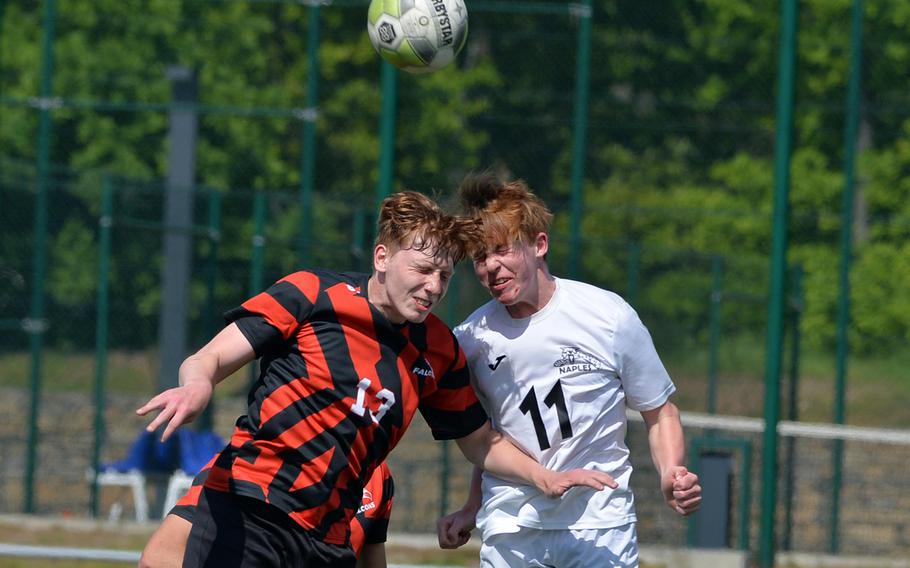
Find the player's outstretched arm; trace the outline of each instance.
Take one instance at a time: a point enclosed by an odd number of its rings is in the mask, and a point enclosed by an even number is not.
[[[469,461],[489,472],[505,479],[534,486],[548,497],[559,497],[572,487],[581,485],[601,490],[606,486],[614,488],[619,486],[610,475],[596,470],[578,469],[562,472],[553,471],[545,468],[518,448],[509,440],[491,428],[489,420],[483,426],[467,436],[456,440],[462,452]]]
[[[141,416],[157,410],[158,414],[145,428],[151,432],[166,424],[161,440],[166,440],[180,425],[191,422],[204,410],[211,398],[215,385],[255,358],[254,349],[234,322],[222,330],[205,346],[182,363],[179,372],[179,386],[165,391],[155,396],[135,412]]]
[[[477,513],[482,503],[481,480],[482,470],[475,466],[467,501],[461,509],[440,518],[437,523],[437,533],[440,549],[455,549],[467,543],[470,539],[472,530],[475,526]]]
[[[698,477],[695,473],[688,471],[684,465],[685,443],[678,408],[670,401],[655,409],[641,412],[648,430],[648,436],[652,459],[660,475],[661,490],[668,505],[680,514],[686,516],[696,511],[701,503],[701,488]]]

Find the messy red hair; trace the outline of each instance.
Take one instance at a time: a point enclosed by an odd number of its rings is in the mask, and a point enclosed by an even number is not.
[[[456,264],[467,255],[469,243],[482,238],[476,222],[472,219],[448,214],[434,201],[426,195],[412,191],[403,191],[389,196],[383,200],[380,206],[376,243],[399,248],[415,248],[436,257],[450,257]]]
[[[503,181],[489,173],[467,175],[459,189],[459,199],[463,213],[480,224],[482,232],[482,240],[470,242],[468,252],[473,255],[488,249],[508,244],[514,241],[531,244],[540,232],[548,233],[553,216],[543,201],[532,192],[523,180]]]

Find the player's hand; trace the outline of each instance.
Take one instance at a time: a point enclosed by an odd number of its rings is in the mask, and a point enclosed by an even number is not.
[[[455,549],[467,543],[471,537],[471,531],[475,526],[476,512],[463,509],[440,518],[437,522],[437,534],[440,548],[445,549]]]
[[[548,475],[544,478],[542,486],[538,487],[548,497],[560,497],[573,486],[587,486],[599,491],[606,487],[616,489],[618,484],[613,477],[606,473],[594,470],[584,469],[576,469],[564,472],[559,472],[548,470]]]
[[[689,471],[683,466],[674,466],[665,473],[661,480],[661,489],[668,505],[681,515],[687,516],[693,513],[699,508],[702,498],[702,489],[697,475]]]
[[[162,425],[167,423],[161,438],[162,441],[166,441],[179,426],[193,421],[205,408],[209,402],[213,393],[213,386],[207,381],[192,381],[184,385],[166,390],[150,400],[143,406],[136,410],[137,415],[143,416],[155,410],[160,411],[156,417],[147,425],[146,430],[152,432],[156,430]]]

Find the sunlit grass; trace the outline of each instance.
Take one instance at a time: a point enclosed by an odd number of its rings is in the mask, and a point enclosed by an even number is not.
[[[106,371],[103,378],[106,391],[110,393],[146,395],[158,391],[158,351],[148,350],[144,351],[112,351],[107,354]],[[95,353],[83,352],[74,352],[45,349],[41,356],[41,389],[51,389],[55,392],[93,392],[98,378]],[[0,387],[30,388],[32,371],[32,358],[29,352],[0,353]],[[217,394],[221,396],[241,391],[247,383],[249,369],[245,368],[239,371],[231,382]]]
[[[888,427],[905,427],[910,421],[910,349],[885,356],[848,358],[846,385],[846,420],[847,424]],[[763,337],[722,337],[718,354],[714,388],[716,414],[763,416],[767,363]],[[834,353],[800,352],[799,362],[797,418],[802,421],[831,422],[833,417],[836,378],[836,361]],[[708,354],[706,347],[699,344],[683,349],[661,351],[661,355],[679,389],[674,401],[685,411],[706,412],[709,391]],[[153,350],[139,351],[112,351],[108,353],[105,379],[106,393],[149,395],[158,391],[158,353]],[[42,353],[41,366],[42,390],[46,392],[78,392],[93,393],[97,372],[94,353],[45,349]],[[32,361],[27,351],[0,354],[0,387],[30,388]],[[781,360],[781,417],[787,420],[792,358],[786,349]],[[249,370],[243,369],[216,390],[216,397],[243,394],[248,384]]]
[[[910,350],[884,356],[848,357],[845,384],[845,412],[847,424],[869,426],[904,428],[910,421]],[[763,337],[723,337],[718,351],[716,373],[714,380],[715,413],[758,417],[764,414],[767,360]],[[836,387],[836,357],[834,353],[802,351],[798,358],[796,419],[810,422],[833,422]],[[709,354],[703,346],[698,346],[662,354],[666,365],[679,389],[674,399],[682,409],[697,412],[706,412],[709,389]],[[793,375],[793,360],[788,349],[782,353],[779,391],[781,404],[780,413],[782,419],[789,419],[789,396]]]

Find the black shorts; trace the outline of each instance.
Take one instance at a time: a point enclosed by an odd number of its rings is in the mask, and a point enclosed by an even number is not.
[[[317,568],[356,568],[356,557],[350,547],[325,543],[309,534],[282,511],[262,501],[204,488],[193,516],[193,525],[188,539],[183,568],[290,568],[294,567]]]

